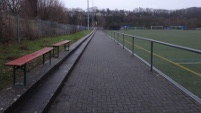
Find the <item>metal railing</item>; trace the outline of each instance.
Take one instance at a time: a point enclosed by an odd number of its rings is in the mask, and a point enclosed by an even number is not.
[[[131,55],[134,56],[134,55],[141,60],[146,64],[149,66],[151,71],[154,69],[154,70],[173,84],[198,102],[201,103],[201,88],[200,90],[201,82],[201,75],[200,71],[201,61],[200,53],[201,55],[201,50],[199,50],[182,46],[177,45],[164,42],[156,40],[146,38],[127,34],[119,32],[116,32],[112,31],[111,34],[107,33],[113,37],[112,39],[123,47],[123,49],[126,49],[133,54]],[[186,62],[182,63],[171,61],[173,60],[179,61],[181,60],[177,58],[182,57],[181,61],[182,60],[186,58],[188,63],[191,58],[192,58],[196,61],[195,63],[196,65],[193,64],[193,68],[192,65],[188,66],[184,66]],[[165,51],[166,53],[156,50],[164,50],[163,46],[165,47],[167,51]],[[146,54],[143,53],[143,49],[146,53],[150,54],[150,56]],[[171,53],[176,51],[177,52],[182,52],[180,53],[175,53]],[[168,59],[168,58],[172,58],[170,57],[174,57],[172,60]],[[189,76],[189,74],[193,74],[195,76]],[[154,63],[153,60],[156,56],[156,63],[154,59]],[[163,56],[166,56],[168,53],[167,59]],[[180,67],[176,70],[175,67]],[[199,60],[195,59],[197,56]],[[150,49],[150,51],[148,50],[146,49]],[[176,50],[174,51],[171,50]],[[149,62],[150,59],[150,64]]]
[[[153,68],[153,61],[154,55],[153,57],[154,52],[153,47],[154,49],[154,44],[157,44],[155,43],[167,46],[174,48],[175,48],[191,52],[198,54],[201,54],[201,50],[191,48],[177,45],[172,44],[156,40],[146,38],[132,35],[126,34],[119,32],[111,32],[111,34],[110,35],[115,39],[113,40],[118,42],[116,43],[120,43],[120,41],[119,41],[121,37],[119,36],[122,35],[122,42],[123,40],[122,45],[124,50],[125,46],[125,36],[132,38],[131,45],[132,43],[132,47],[131,51],[133,56],[135,54],[134,47],[135,43],[135,39],[143,40],[146,41],[150,42],[150,51],[151,49],[150,56],[150,69],[152,72]]]
[[[85,26],[78,25],[60,24],[61,23],[46,20],[36,19],[31,20],[29,19],[20,18],[19,15],[0,14],[0,42],[5,42],[13,40],[15,41],[16,39],[19,43],[21,40],[32,39],[37,39],[37,38],[53,36],[66,35],[77,32],[87,30],[87,27]]]

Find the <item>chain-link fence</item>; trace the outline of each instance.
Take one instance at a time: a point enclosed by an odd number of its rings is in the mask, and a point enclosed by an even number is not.
[[[0,14],[0,42],[6,42],[15,40],[19,41],[23,40],[36,39],[41,37],[45,37],[61,35],[66,35],[88,29],[84,26],[74,25],[64,24],[60,24],[56,22],[41,20],[42,19],[33,20],[21,18],[18,16],[13,16],[6,14]]]

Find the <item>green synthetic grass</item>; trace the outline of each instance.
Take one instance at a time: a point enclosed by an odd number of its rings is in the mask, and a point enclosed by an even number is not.
[[[140,36],[157,40],[173,44],[175,44],[179,45],[193,48],[201,50],[200,42],[201,40],[201,31],[191,30],[129,30],[125,31],[120,31],[127,34],[137,35],[135,36]]]
[[[183,86],[198,96],[201,97],[201,55],[186,51],[166,46],[154,43],[154,55],[153,62],[154,66],[170,77]],[[148,38],[165,42],[178,45],[192,48],[201,50],[201,31],[185,30],[129,30],[125,31],[118,31],[124,33]],[[134,50],[136,54],[137,54],[145,60],[150,63],[150,47],[151,45],[149,41],[145,41],[137,39],[135,39],[135,45]],[[125,37],[125,46],[131,50],[132,50],[131,43],[131,38],[127,37]],[[122,35],[119,36],[119,40],[122,44]],[[111,34],[109,30],[108,34]]]
[[[63,36],[49,37],[42,38],[35,40],[29,40],[18,42],[12,42],[4,44],[0,44],[0,90],[4,88],[10,84],[12,84],[12,82],[13,68],[8,66],[4,66],[5,63],[9,61],[13,60],[21,56],[32,53],[33,52],[43,48],[44,47],[52,47],[52,44],[65,40],[70,40],[72,41],[71,44],[91,32],[92,31],[84,31],[73,34]],[[28,71],[32,70],[34,68],[38,65],[42,64],[42,58],[37,58],[37,59],[32,61],[29,63],[28,64]],[[22,72],[18,71],[18,75],[20,76]],[[62,49],[61,50],[62,52]]]

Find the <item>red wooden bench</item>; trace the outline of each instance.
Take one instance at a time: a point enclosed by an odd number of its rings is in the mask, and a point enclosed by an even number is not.
[[[72,41],[68,40],[64,40],[66,41],[63,41],[53,44],[53,49],[54,47],[53,51],[53,57],[60,57],[59,56],[59,46],[65,45],[64,46],[65,51],[68,51],[69,51],[70,43]],[[56,56],[55,56],[55,52],[54,51],[57,50]],[[66,47],[68,47],[68,49],[66,50]]]
[[[13,83],[15,86],[16,74],[16,70],[18,69],[22,69],[24,72],[24,85],[26,85],[26,73],[27,69],[26,68],[26,64],[32,60],[39,57],[43,55],[43,65],[45,61],[45,55],[49,53],[49,64],[51,64],[51,51],[54,49],[51,47],[46,47],[42,49],[30,54],[23,56],[12,61],[6,63],[5,65],[8,66],[13,66]]]

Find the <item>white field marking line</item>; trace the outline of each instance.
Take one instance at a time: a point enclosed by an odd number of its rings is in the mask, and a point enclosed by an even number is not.
[[[193,64],[191,65],[196,64],[194,65],[198,64],[201,64],[201,62],[184,62],[182,63],[183,62],[177,64],[190,64],[188,65]]]
[[[157,54],[153,53],[153,55],[166,61],[179,67],[183,69],[196,75],[201,77],[201,74],[198,72],[192,70],[182,65],[180,65],[180,64],[170,60]],[[145,51],[149,53],[152,53],[150,51],[142,47],[135,44],[134,46]],[[130,42],[126,40],[124,41],[126,42],[131,45],[132,45],[131,42]]]

